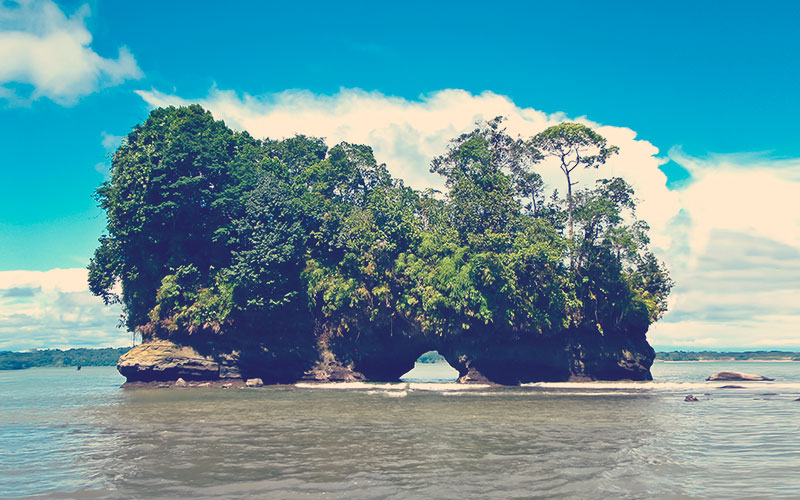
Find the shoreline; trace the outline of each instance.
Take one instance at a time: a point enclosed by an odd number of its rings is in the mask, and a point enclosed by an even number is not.
[[[800,361],[792,358],[768,359],[749,359],[719,358],[721,359],[708,359],[686,360],[667,360],[657,359],[653,362],[672,363],[692,363],[723,362],[781,362],[796,362]]]

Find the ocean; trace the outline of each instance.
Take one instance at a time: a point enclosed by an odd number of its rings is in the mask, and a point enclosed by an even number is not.
[[[657,362],[653,368],[654,382],[532,384],[520,387],[463,386],[452,383],[453,373],[447,365],[423,365],[396,384],[305,384],[247,389],[119,389],[123,379],[113,367],[47,368],[0,372],[0,498],[331,498],[336,499],[595,498],[800,498],[800,396],[800,362]],[[775,378],[774,382],[726,383],[703,381],[708,375],[721,370],[745,371]],[[698,403],[683,402],[687,394],[697,395]]]

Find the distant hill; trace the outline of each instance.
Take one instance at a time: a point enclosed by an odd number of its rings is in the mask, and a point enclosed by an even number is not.
[[[693,352],[678,351],[664,352],[659,352],[655,355],[657,360],[668,361],[757,361],[784,360],[800,361],[800,352],[776,351],[772,351],[754,351],[732,352],[705,351]]]
[[[22,352],[0,351],[0,370],[12,370],[46,366],[50,367],[69,366],[115,366],[120,356],[128,351],[130,347],[122,348],[102,348],[98,349],[84,348],[79,348],[64,350],[57,349],[37,350]]]

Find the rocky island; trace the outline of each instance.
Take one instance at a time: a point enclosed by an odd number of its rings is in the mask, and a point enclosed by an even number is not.
[[[435,349],[460,373],[460,380],[513,384],[535,381],[649,379],[655,353],[645,338],[649,326],[663,315],[672,283],[665,268],[648,249],[647,224],[635,218],[634,190],[621,178],[604,179],[578,189],[581,170],[600,168],[618,151],[592,129],[572,122],[553,126],[532,137],[510,137],[497,117],[456,138],[429,168],[443,177],[446,192],[412,190],[376,161],[369,146],[342,143],[329,148],[323,140],[299,135],[281,140],[260,139],[232,130],[198,106],[155,109],[145,123],[134,128],[113,156],[111,178],[97,189],[97,198],[109,221],[89,266],[90,289],[107,303],[122,303],[127,327],[141,336],[142,343],[121,357],[118,368],[129,382],[260,380],[269,384],[301,381],[394,381],[413,367],[421,353]],[[547,190],[539,172],[545,168],[561,169],[566,195]]]

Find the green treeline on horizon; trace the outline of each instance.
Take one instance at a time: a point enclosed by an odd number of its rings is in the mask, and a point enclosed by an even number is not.
[[[754,361],[763,360],[779,360],[790,359],[794,361],[800,361],[800,352],[795,352],[771,350],[772,351],[683,351],[657,352],[656,359],[664,361],[687,361],[736,360],[750,360]]]
[[[0,351],[0,370],[7,370],[24,369],[34,367],[92,366],[115,366],[121,356],[130,350],[130,346],[121,348],[76,348],[64,350],[56,349],[35,350],[20,352]]]
[[[473,131],[455,138],[429,168],[442,176],[448,192],[414,190],[390,175],[387,165],[377,163],[369,146],[343,143],[328,147],[322,139],[299,135],[282,140],[255,139],[246,132],[235,132],[198,105],[155,109],[144,123],[135,127],[112,157],[111,178],[97,189],[97,200],[109,218],[107,228],[89,265],[90,290],[107,302],[122,304],[128,328],[141,334],[143,339],[163,338],[196,345],[226,345],[231,348],[254,347],[246,352],[294,355],[335,342],[366,339],[412,331],[439,337],[469,334],[481,338],[512,339],[527,335],[557,335],[570,329],[642,335],[664,312],[672,284],[667,270],[648,249],[647,223],[635,218],[635,194],[623,178],[603,179],[592,185],[579,184],[581,170],[601,168],[618,150],[589,127],[565,122],[528,139],[507,135],[500,118],[478,124]],[[563,190],[546,191],[539,171],[545,162],[563,174]]]

